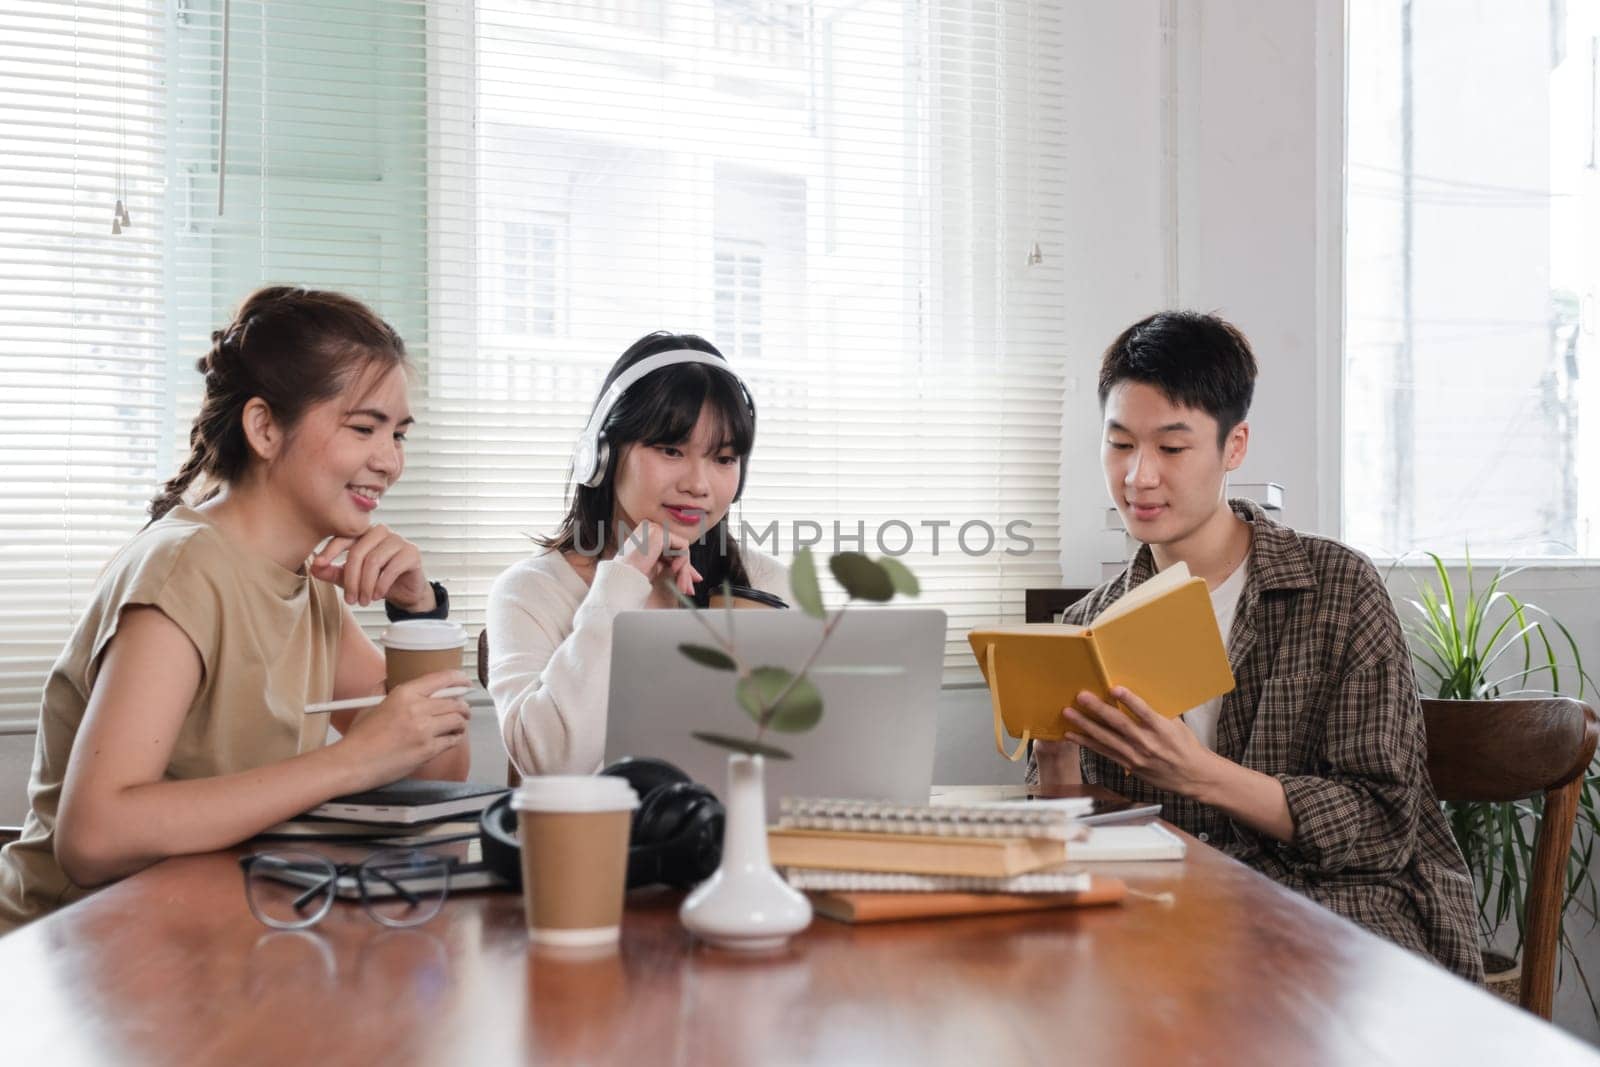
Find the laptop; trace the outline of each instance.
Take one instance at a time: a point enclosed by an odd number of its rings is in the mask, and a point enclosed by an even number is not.
[[[945,613],[934,608],[852,608],[846,612],[807,675],[823,697],[823,719],[807,733],[767,732],[762,739],[790,752],[793,760],[766,760],[767,812],[775,813],[783,796],[877,799],[906,804],[928,804],[934,765],[937,697],[941,683],[947,626]],[[723,797],[726,789],[728,751],[694,739],[691,731],[707,731],[753,740],[757,724],[735,701],[736,675],[695,664],[679,651],[680,644],[712,645],[706,624],[726,637],[729,613],[641,610],[618,613],[614,623],[606,763],[628,756],[664,758]],[[817,645],[824,623],[797,610],[741,610],[732,612],[738,657],[747,667],[778,666],[797,672]]]

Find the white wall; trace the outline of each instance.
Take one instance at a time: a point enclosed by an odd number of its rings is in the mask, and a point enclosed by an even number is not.
[[[1074,5],[1069,58],[1078,71],[1067,105],[1078,161],[1069,186],[1075,247],[1065,298],[1073,312],[1064,354],[1070,368],[1063,432],[1063,573],[1067,584],[1096,584],[1105,490],[1098,466],[1099,413],[1094,381],[1100,352],[1128,324],[1160,307],[1186,307],[1217,312],[1235,322],[1251,340],[1262,367],[1251,421],[1254,441],[1239,480],[1274,480],[1287,486],[1286,520],[1300,528],[1337,533],[1338,389],[1335,377],[1340,312],[1338,260],[1342,185],[1339,179],[1342,5],[1334,0],[1286,5],[1265,0],[1141,1]]]

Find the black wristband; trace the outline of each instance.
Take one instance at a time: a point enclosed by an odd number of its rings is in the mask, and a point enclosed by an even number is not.
[[[430,581],[429,584],[433,591],[436,599],[436,607],[428,612],[413,613],[399,608],[390,601],[385,601],[385,613],[390,622],[426,619],[442,620],[448,618],[449,604],[447,590],[442,584],[436,581]]]

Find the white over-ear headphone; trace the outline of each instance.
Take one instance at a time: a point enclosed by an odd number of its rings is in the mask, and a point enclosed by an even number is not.
[[[696,349],[674,349],[652,355],[639,361],[620,374],[599,399],[575,446],[572,458],[573,478],[577,484],[593,488],[601,484],[609,463],[610,447],[602,429],[611,411],[628,389],[651,373],[674,365],[701,364],[713,367],[732,376],[739,385],[753,418],[755,407],[747,386],[724,359]],[[744,481],[741,467],[740,492]]]

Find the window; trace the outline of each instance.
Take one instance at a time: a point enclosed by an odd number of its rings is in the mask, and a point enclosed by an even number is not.
[[[717,47],[733,52],[762,57],[793,68],[804,63],[805,29],[813,5],[789,0],[713,0],[713,37]]]
[[[762,253],[759,246],[719,239],[715,256],[715,342],[724,355],[739,360],[759,358],[761,342]]]
[[[165,435],[170,399],[163,249],[165,132],[162,101],[163,3],[132,0],[113,6],[57,0],[12,0],[0,8],[0,490],[5,497],[0,517],[0,728],[31,729],[38,713],[43,681],[74,626],[97,576],[112,553],[144,524],[146,504],[172,462]]]
[[[1051,102],[1061,90],[1060,26],[1052,3],[875,2],[843,6],[763,0],[687,0],[659,5],[659,20],[622,23],[578,16],[584,5],[483,0],[464,21],[460,69],[434,68],[430,93],[444,126],[433,191],[443,220],[477,219],[477,270],[435,260],[432,301],[447,312],[430,324],[430,389],[458,382],[464,391],[429,410],[416,439],[447,452],[463,508],[431,548],[467,568],[468,603],[560,517],[569,451],[607,367],[636,338],[656,328],[701,334],[717,344],[751,385],[761,416],[746,498],[734,516],[783,556],[820,531],[819,550],[899,551],[924,580],[924,601],[950,612],[949,678],[976,679],[963,634],[978,622],[1022,617],[1025,586],[1059,584],[1057,531],[1065,237],[1058,188],[1065,136]],[[555,303],[566,317],[559,345],[536,330],[499,332],[513,290],[532,292],[481,251],[504,239],[506,220],[529,212],[565,220]],[[535,324],[535,301],[515,313]]]
[[[1599,5],[1497,1],[1464,7],[1439,0],[1356,0],[1350,5],[1344,484],[1346,538],[1377,554],[1398,556],[1421,548],[1449,554],[1600,557],[1600,244],[1600,174],[1594,162]]]
[[[480,267],[485,277],[498,273],[501,280],[499,305],[493,314],[509,340],[527,335],[554,336],[564,329],[562,298],[565,294],[561,258],[565,245],[565,221],[553,216],[522,218],[511,217],[500,223],[498,257],[493,257]]]

